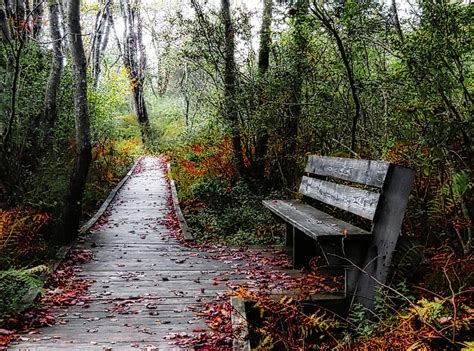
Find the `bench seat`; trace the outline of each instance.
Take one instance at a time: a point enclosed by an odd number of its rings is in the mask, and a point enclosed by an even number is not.
[[[310,237],[317,240],[320,237],[341,237],[344,235],[349,236],[366,236],[372,234],[367,231],[332,216],[309,205],[296,200],[267,200],[262,202],[264,206],[281,218]]]

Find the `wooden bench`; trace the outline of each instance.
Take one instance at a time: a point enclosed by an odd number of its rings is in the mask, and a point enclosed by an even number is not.
[[[287,225],[286,244],[292,248],[293,262],[295,268],[300,268],[308,264],[311,259],[318,255],[324,257],[327,265],[345,273],[345,297],[350,300],[350,306],[358,302],[373,311],[377,288],[386,281],[390,266],[393,252],[397,243],[414,175],[412,170],[388,162],[330,157],[311,155],[308,160],[299,190],[302,195],[314,202],[319,208],[322,203],[326,206],[324,211],[298,200],[271,200],[263,201],[263,205],[284,221]],[[364,219],[368,222],[366,230],[342,220],[332,213],[336,209],[341,209]]]

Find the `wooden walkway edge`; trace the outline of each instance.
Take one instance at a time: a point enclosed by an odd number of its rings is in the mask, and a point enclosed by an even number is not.
[[[174,209],[178,220],[180,224],[181,230],[183,237],[186,241],[194,241],[195,239],[188,226],[185,219],[180,207],[176,185],[173,179],[170,176],[170,182],[171,192],[173,203]],[[171,167],[168,162],[167,168],[169,175],[171,172]]]
[[[134,163],[128,172],[121,180],[111,191],[93,217],[90,218],[79,230],[79,234],[86,234],[90,228],[92,228],[98,220],[105,212],[115,197],[118,192],[130,177],[141,160],[140,156]],[[71,243],[60,247],[52,261],[47,264],[48,268],[47,272],[43,273],[39,276],[40,281],[44,284],[50,276],[50,273],[55,271],[71,249],[73,247],[77,244],[76,240]],[[17,308],[18,312],[21,312],[33,304],[38,297],[42,288],[33,288],[23,296]]]
[[[128,180],[135,170],[140,163],[142,156],[135,161],[135,162],[127,173],[122,179],[111,191],[98,210],[95,215],[88,220],[79,230],[79,234],[84,234],[88,232],[103,215],[112,202],[119,191]]]

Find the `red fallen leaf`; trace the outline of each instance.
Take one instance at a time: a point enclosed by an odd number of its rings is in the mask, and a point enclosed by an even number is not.
[[[0,328],[0,335],[5,336],[7,336],[13,334],[14,332],[10,330]]]
[[[15,336],[13,334],[5,336],[6,335],[0,335],[0,345],[1,347],[6,346],[8,346],[13,339],[15,339]]]
[[[92,227],[90,230],[92,232],[98,231],[102,226],[108,223],[109,219],[110,218],[108,218],[111,214],[110,210],[106,210],[102,215],[96,222]]]

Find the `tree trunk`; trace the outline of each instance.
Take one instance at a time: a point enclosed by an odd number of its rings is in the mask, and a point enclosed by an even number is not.
[[[109,19],[110,13],[110,7],[111,1],[109,0],[104,3],[104,7],[98,15],[95,27],[96,29],[96,33],[93,39],[93,43],[91,51],[92,55],[92,74],[93,88],[96,89],[99,81],[101,70],[101,65],[104,51],[105,51],[107,46],[110,29],[110,23]]]
[[[263,16],[260,34],[260,43],[258,61],[258,66],[260,75],[265,75],[268,69],[269,65],[269,61],[271,40],[271,30],[272,16],[273,12],[272,10],[273,4],[273,0],[264,0]]]
[[[44,121],[46,125],[46,140],[48,140],[50,132],[53,128],[58,118],[57,103],[57,98],[63,67],[63,61],[59,15],[59,6],[56,0],[49,0],[49,7],[50,35],[52,40],[53,56],[51,69],[47,85],[47,88],[45,96],[44,111]]]
[[[110,13],[109,16],[109,26],[111,29],[112,30],[115,41],[120,57],[124,60],[124,54],[122,49],[122,45],[121,43],[115,27],[115,23],[114,18],[112,13]]]
[[[314,6],[313,13],[321,22],[326,29],[332,34],[336,42],[337,47],[345,68],[349,82],[350,89],[355,108],[355,111],[352,119],[351,132],[351,151],[356,152],[356,138],[357,126],[360,116],[361,108],[358,91],[356,86],[354,74],[342,40],[335,26],[332,21],[325,12],[325,10],[314,2],[313,1]]]
[[[224,114],[231,128],[231,136],[234,154],[236,161],[237,170],[240,176],[244,175],[245,169],[242,150],[242,146],[238,123],[238,112],[236,107],[235,98],[237,87],[235,56],[235,35],[232,22],[230,10],[230,0],[221,0],[221,11],[224,27],[225,44],[224,58],[225,62],[224,73]]]
[[[13,32],[15,35],[15,37],[22,41],[27,39],[27,34],[29,31],[29,25],[26,21],[26,9],[25,0],[17,0],[8,2],[11,4],[10,8],[12,12],[11,16],[13,27]]]
[[[12,63],[14,68],[13,77],[11,85],[11,91],[9,120],[5,134],[3,138],[3,146],[7,145],[10,137],[13,130],[13,124],[17,117],[16,111],[17,109],[17,104],[18,90],[20,78],[21,66],[21,58],[22,52],[25,46],[25,40],[20,40],[19,44],[14,53],[14,58],[13,56]]]
[[[63,20],[59,22],[61,22],[62,30],[62,32],[65,36],[68,32],[67,23],[66,17],[67,17],[66,13],[67,1],[69,0],[56,0],[58,1],[60,16]],[[63,48],[65,52],[68,50],[67,45]]]
[[[42,28],[43,22],[43,16],[44,8],[43,4],[44,0],[34,0],[33,2],[32,17],[33,33],[33,38],[38,39],[40,33]],[[50,1],[50,5],[51,7],[51,3]]]
[[[7,41],[7,42],[11,40],[9,24],[8,26],[8,20],[7,11],[4,2],[0,0],[0,37],[1,41]]]
[[[397,0],[392,0],[391,6],[391,10],[392,12],[394,25],[398,35],[402,44],[404,43],[404,37],[403,33],[399,19],[397,6],[396,1]]]
[[[292,61],[293,66],[291,71],[294,72],[291,78],[290,85],[290,90],[291,98],[287,110],[283,133],[286,137],[286,143],[284,147],[282,167],[286,184],[284,184],[292,189],[296,184],[297,166],[296,162],[298,129],[302,109],[301,106],[301,99],[302,87],[305,65],[304,53],[306,52],[307,43],[307,39],[305,31],[305,23],[308,10],[308,0],[297,0],[294,15],[294,28],[292,32],[292,41],[294,41],[294,57]]]
[[[140,13],[140,9],[138,6],[137,11],[137,21],[136,25],[137,35],[137,43],[139,52],[138,69],[138,95],[136,99],[137,113],[139,117],[139,121],[141,125],[145,128],[145,136],[148,132],[149,126],[149,119],[145,102],[144,93],[144,85],[146,76],[147,62],[146,51],[145,46],[143,42],[143,20]]]
[[[258,61],[259,76],[258,103],[259,109],[263,105],[262,90],[264,82],[263,81],[269,67],[269,63],[271,39],[272,8],[273,4],[273,0],[264,0],[262,23],[260,34],[260,43]],[[260,130],[256,138],[255,149],[254,162],[252,166],[254,177],[263,178],[265,171],[265,158],[267,153],[269,136],[267,126],[263,126],[263,130]]]
[[[145,144],[148,138],[150,125],[144,95],[143,87],[145,79],[146,63],[146,59],[144,47],[142,41],[142,21],[140,17],[140,0],[135,0],[133,4],[128,0],[122,6],[123,17],[126,29],[123,50],[123,55],[124,65],[127,70],[132,89],[135,108],[138,121],[141,129],[142,140]],[[138,58],[138,52],[141,56]]]
[[[76,237],[81,217],[83,196],[90,164],[92,159],[90,137],[90,121],[87,96],[87,64],[83,46],[80,22],[80,1],[70,0],[67,7],[67,18],[69,34],[69,39],[72,62],[74,87],[75,126],[76,130],[76,158],[74,168],[71,175],[68,192],[64,204],[62,220],[62,229],[61,238],[63,242],[68,242],[72,240]]]

